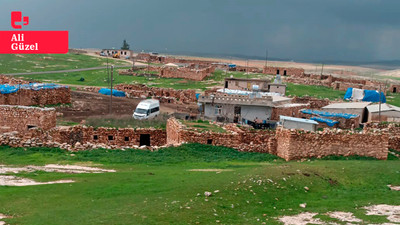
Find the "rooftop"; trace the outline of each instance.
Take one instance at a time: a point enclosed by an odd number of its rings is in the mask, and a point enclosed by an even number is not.
[[[314,124],[318,125],[318,122],[314,121],[315,120],[305,119],[293,117],[284,116],[280,116],[280,119],[281,121],[284,120],[290,121],[303,123]]]
[[[362,109],[366,107],[372,103],[370,102],[351,102],[347,103],[336,103],[328,105],[324,107],[321,108],[325,109]]]
[[[384,103],[385,104],[381,104],[381,112],[388,111],[399,111],[400,113],[400,107],[398,107]],[[372,113],[380,112],[379,111],[379,104],[375,104],[367,106],[368,111]]]

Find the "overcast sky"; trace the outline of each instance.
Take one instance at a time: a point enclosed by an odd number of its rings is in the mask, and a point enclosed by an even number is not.
[[[264,56],[267,47],[270,57],[290,59],[301,61],[314,61],[321,62],[330,60],[343,61],[361,61],[394,60],[400,59],[400,0],[27,0],[26,0],[0,0],[0,30],[11,30],[10,21],[10,12],[14,10],[22,11],[24,16],[30,16],[30,25],[23,30],[70,30],[70,47],[81,48],[120,48],[125,37],[134,50],[149,50],[156,51],[204,53],[232,55]]]

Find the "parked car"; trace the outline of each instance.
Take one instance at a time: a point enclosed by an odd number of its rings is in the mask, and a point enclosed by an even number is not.
[[[156,117],[160,114],[160,104],[159,100],[152,99],[148,99],[140,102],[137,106],[133,114],[133,117],[136,119],[150,119]]]

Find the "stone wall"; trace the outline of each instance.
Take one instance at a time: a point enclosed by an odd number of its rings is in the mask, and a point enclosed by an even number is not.
[[[159,71],[159,75],[160,77],[169,78],[181,78],[189,80],[201,81],[205,79],[206,77],[211,75],[215,70],[215,66],[208,66],[210,67],[195,69],[197,68],[187,67],[183,67],[179,68],[173,67],[162,67]]]
[[[171,78],[180,78],[190,80],[201,81],[205,79],[206,77],[211,75],[215,70],[215,66],[206,66],[195,64],[190,64],[189,66],[183,67],[174,67],[164,66],[160,67],[154,66],[137,68],[140,70],[145,71],[152,71],[157,72],[158,77]],[[121,75],[130,75],[134,76],[143,75],[143,73],[139,73],[132,71],[132,68],[127,70],[120,70],[117,72]]]
[[[319,158],[331,155],[337,155],[348,156],[355,155],[373,157],[380,159],[386,159],[388,154],[389,136],[385,133],[373,131],[360,133],[351,131],[324,129],[324,131],[312,132],[305,132],[301,130],[291,130],[279,128],[275,131],[263,130],[250,130],[238,127],[232,124],[225,126],[226,133],[204,132],[198,132],[188,129],[174,118],[170,118],[167,123],[167,144],[178,145],[182,143],[196,143],[209,144],[229,147],[237,149],[240,151],[257,152],[261,152],[275,154],[287,160],[316,157]]]
[[[123,84],[119,84],[115,86],[115,90],[124,91],[128,97],[133,98],[143,98],[154,97],[158,99],[162,102],[175,103],[173,102],[179,103],[183,103],[188,104],[197,102],[196,94],[195,90],[177,90],[170,88],[164,88],[150,87],[143,85]]]
[[[39,105],[43,106],[46,105],[67,104],[71,103],[71,92],[69,87],[60,87],[62,88],[33,90],[34,89],[19,89],[17,92],[8,94],[0,94],[0,105],[15,105],[34,106]]]
[[[302,109],[308,109],[310,108],[310,104],[299,104],[295,103],[293,104],[288,104],[280,106],[274,107],[272,109],[271,120],[275,121],[279,121],[280,120],[280,116],[298,117],[302,118],[301,114],[303,114],[299,111]]]
[[[59,143],[65,143],[79,148],[81,144],[81,148],[86,148],[90,145],[104,145],[117,146],[126,148],[131,147],[139,147],[140,143],[141,135],[149,135],[150,142],[150,146],[162,146],[166,144],[166,131],[161,129],[156,129],[152,128],[148,129],[144,128],[143,129],[123,128],[105,128],[101,127],[96,129],[92,127],[80,126],[75,126],[71,127],[60,127],[51,131],[50,134],[53,138],[53,140]],[[77,143],[79,143],[77,147]]]
[[[276,132],[276,138],[278,143],[277,150],[277,155],[287,160],[291,160],[305,158],[310,158],[314,157],[319,158],[331,155],[349,156],[354,155],[373,157],[379,159],[387,159],[388,151],[388,135],[379,133],[354,133],[338,132],[334,130],[325,130],[322,132],[307,132],[296,130],[278,129]]]
[[[263,68],[263,73],[266,74],[270,74],[274,75],[279,74],[283,76],[301,76],[304,74],[305,70],[301,68],[295,68],[277,67],[272,67],[268,66]]]
[[[12,132],[0,134],[0,145],[8,145],[12,147],[55,147],[65,149],[72,151],[103,148],[108,149],[146,148],[153,149],[166,145],[166,130],[150,128],[137,129],[129,128],[98,128],[78,126],[73,127],[57,127],[50,130],[32,129],[26,132]],[[148,136],[150,142],[150,146],[140,146],[142,135]]]
[[[167,144],[177,145],[183,143],[194,143],[209,144],[234,148],[240,151],[261,152],[275,154],[276,145],[275,132],[267,130],[260,130],[256,131],[252,130],[241,129],[232,124],[224,127],[226,131],[225,133],[207,132],[198,132],[186,129],[186,126],[182,125],[179,121],[174,118],[170,118],[167,123]]]
[[[292,104],[293,103],[310,104],[310,108],[313,109],[319,109],[330,104],[330,100],[328,99],[320,99],[308,96],[299,97],[295,96],[292,100]]]
[[[9,131],[27,132],[31,129],[35,128],[39,128],[44,130],[48,130],[56,126],[56,110],[53,108],[44,108],[34,107],[18,106],[4,105],[0,105],[0,133],[11,132]]]
[[[400,85],[398,84],[394,84],[390,85],[388,92],[389,91],[391,93],[400,93]]]
[[[12,85],[21,84],[28,84],[31,82],[23,80],[14,78],[13,76],[0,75],[0,84],[8,84]]]

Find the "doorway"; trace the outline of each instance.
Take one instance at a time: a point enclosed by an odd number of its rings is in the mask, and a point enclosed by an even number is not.
[[[141,146],[145,145],[146,146],[150,146],[150,134],[140,134],[140,142],[139,146]]]
[[[241,107],[239,106],[235,106],[234,109],[234,118],[233,122],[236,123],[238,123],[240,121],[241,111]]]
[[[393,93],[397,93],[397,88],[395,87],[393,87]]]

